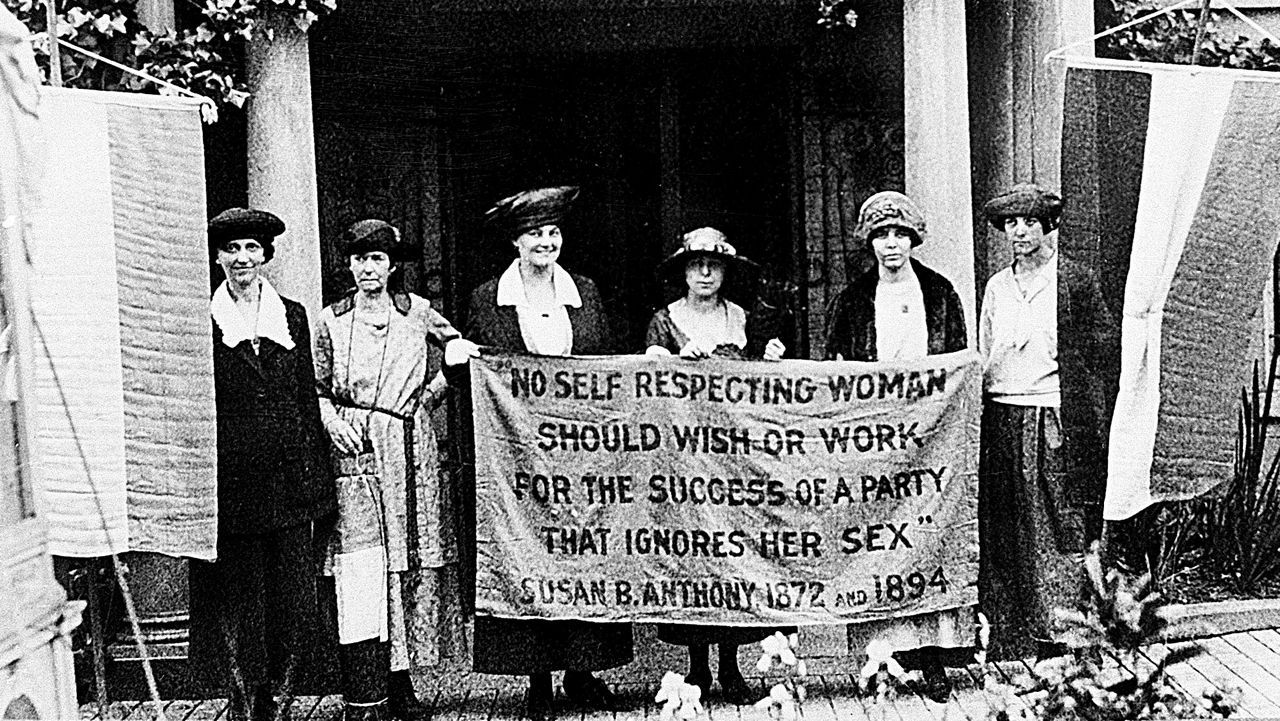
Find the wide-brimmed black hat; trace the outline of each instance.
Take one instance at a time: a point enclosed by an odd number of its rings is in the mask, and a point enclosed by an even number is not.
[[[560,225],[569,213],[580,192],[577,186],[553,186],[524,191],[500,200],[485,213],[485,223],[493,232],[505,235],[516,236],[528,230],[551,224]]]
[[[997,229],[1003,231],[1005,219],[1012,217],[1033,217],[1038,219],[1046,232],[1056,229],[1059,223],[1063,206],[1061,198],[1055,193],[1033,183],[1020,183],[990,200],[984,205],[983,212],[989,223]]]
[[[274,239],[285,232],[286,226],[279,217],[267,211],[236,207],[222,211],[208,222],[208,240],[211,253],[215,253],[227,243],[234,240],[255,239],[263,246],[266,261],[274,256]]]
[[[357,255],[373,252],[382,252],[387,254],[395,262],[410,260],[416,256],[418,248],[403,240],[399,229],[384,221],[377,219],[364,219],[352,224],[342,235],[340,249],[344,256]]]
[[[703,227],[688,232],[682,236],[681,246],[670,256],[661,262],[658,267],[659,275],[677,284],[684,283],[684,271],[689,262],[702,256],[720,260],[728,271],[733,274],[747,277],[739,280],[748,280],[758,268],[756,263],[737,253],[735,248],[727,242],[727,236],[717,229],[710,227]]]

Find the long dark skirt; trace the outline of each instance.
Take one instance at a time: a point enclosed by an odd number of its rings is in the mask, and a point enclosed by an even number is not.
[[[788,634],[794,632],[795,628],[749,627],[678,624],[660,624],[657,629],[659,639],[666,643],[685,646],[704,646],[714,644],[727,644],[740,646],[758,642],[778,631]]]
[[[192,624],[191,655],[195,676],[210,689],[231,690],[243,682],[246,694],[269,681],[278,684],[288,676],[296,690],[303,677],[310,674],[314,664],[311,652],[321,628],[317,605],[317,585],[319,569],[314,551],[311,522],[262,534],[219,534],[217,562],[193,561],[189,569]]]
[[[1069,502],[1063,463],[1061,426],[1056,408],[1008,405],[989,401],[984,404],[979,475],[979,512],[980,551],[979,604],[991,624],[990,653],[996,657],[1026,657],[1036,652],[1036,641],[1054,641],[1053,614],[1056,607],[1075,608],[1081,597],[1084,579],[1082,562],[1085,534],[1085,509]]]
[[[525,675],[562,670],[591,671],[607,669],[631,663],[633,656],[632,626],[628,623],[600,623],[570,620],[511,619],[477,615],[475,619],[473,651],[473,670],[479,673],[509,675]]]

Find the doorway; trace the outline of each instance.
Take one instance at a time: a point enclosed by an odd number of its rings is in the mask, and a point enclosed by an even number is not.
[[[565,228],[561,264],[595,280],[618,322],[624,349],[641,351],[647,322],[655,308],[670,301],[680,289],[663,288],[653,274],[657,264],[677,247],[680,233],[708,224],[723,230],[739,252],[761,263],[766,284],[795,285],[798,257],[793,180],[793,101],[791,66],[784,53],[714,50],[649,50],[538,61],[524,55],[491,60],[447,86],[440,114],[444,140],[439,167],[446,200],[443,218],[449,306],[462,322],[471,289],[504,270],[514,256],[509,239],[487,237],[481,221],[484,211],[498,199],[527,188],[563,184],[581,185],[583,194]],[[791,346],[795,328],[785,328],[784,340]]]

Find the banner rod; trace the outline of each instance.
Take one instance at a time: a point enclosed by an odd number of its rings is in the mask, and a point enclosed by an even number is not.
[[[50,84],[56,87],[62,87],[63,81],[61,70],[59,41],[57,33],[58,25],[58,19],[56,5],[56,0],[46,0],[46,30],[49,40],[49,76]]]

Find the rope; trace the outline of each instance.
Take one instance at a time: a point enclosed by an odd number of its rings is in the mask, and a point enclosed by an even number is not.
[[[66,40],[59,38],[57,44],[133,75],[174,91],[179,94],[199,100],[203,104],[214,105],[214,101],[208,97],[159,78],[76,45]]]
[[[1065,57],[1067,51],[1096,41],[1143,23],[1197,1],[1198,0],[1180,0],[1179,2],[1096,34],[1091,37],[1051,50],[1044,58],[1045,62]],[[1280,38],[1275,35],[1244,14],[1233,5],[1225,0],[1217,0],[1217,4],[1274,44],[1280,47]]]
[[[98,510],[101,527],[107,542],[117,582],[120,587],[134,640],[141,659],[151,701],[154,705],[157,719],[167,721],[165,710],[159,695],[151,660],[144,642],[132,594],[127,579],[126,569],[112,543],[110,531],[107,527],[99,489],[93,479],[90,467],[72,416],[64,389],[52,360],[52,355],[38,320],[33,316],[31,320],[37,336],[49,361],[49,368],[81,462],[86,478],[93,492],[94,502]]]
[[[1231,13],[1274,44],[1280,47],[1280,38],[1273,34],[1245,15],[1234,6],[1225,2],[1220,3]]]
[[[1146,22],[1159,16],[1170,13],[1197,0],[1179,0],[1179,2],[1096,34],[1089,38],[1071,43],[1053,50],[1046,54],[1045,61],[1064,57],[1066,51],[1089,44],[1127,29]]]

